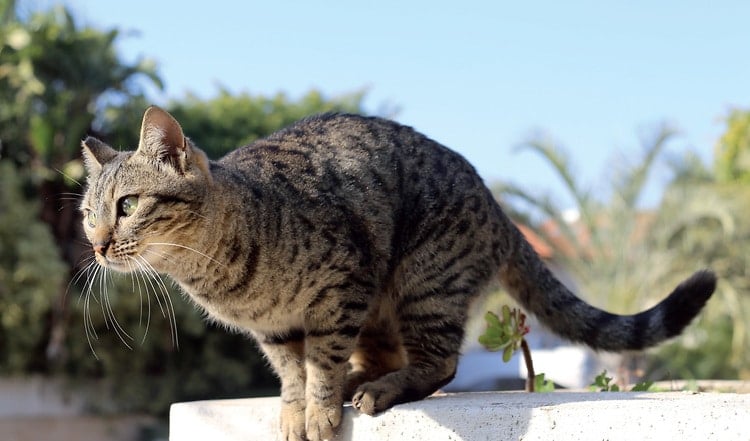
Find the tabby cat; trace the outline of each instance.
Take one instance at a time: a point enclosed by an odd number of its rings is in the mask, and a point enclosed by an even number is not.
[[[169,275],[214,320],[254,336],[282,382],[280,428],[284,440],[330,440],[341,422],[343,401],[350,400],[357,410],[370,415],[400,403],[423,398],[451,380],[455,372],[469,304],[494,277],[539,321],[561,336],[606,351],[639,350],[677,335],[696,316],[715,289],[716,277],[709,271],[698,271],[655,307],[632,316],[614,315],[595,308],[576,297],[554,277],[502,210],[473,168],[463,157],[407,127],[379,118],[340,114],[313,116],[211,162],[185,135],[177,121],[164,110],[152,106],[145,112],[137,151],[119,152],[91,136],[83,142],[83,154],[88,175],[87,188],[82,200],[83,224],[99,265],[120,272],[146,270]]]

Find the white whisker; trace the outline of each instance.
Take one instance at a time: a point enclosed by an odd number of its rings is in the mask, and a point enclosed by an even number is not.
[[[83,186],[80,182],[64,172],[63,171],[56,168],[54,168],[55,171],[59,173],[64,177],[68,179],[76,184],[80,187],[84,187]]]
[[[158,273],[146,259],[142,257],[137,257],[139,266],[145,273],[149,275],[149,281],[154,289],[158,304],[162,310],[163,316],[168,320],[173,343],[176,348],[179,348],[179,344],[176,319],[174,308],[169,291]],[[162,309],[162,302],[159,299],[160,293],[163,300],[164,307]],[[158,291],[153,284],[154,282],[158,288]]]
[[[174,243],[162,242],[152,242],[147,244],[148,246],[155,245],[172,246],[188,250],[208,259],[213,262],[221,266],[225,266],[224,264],[211,257],[206,254],[188,246],[183,245]]]

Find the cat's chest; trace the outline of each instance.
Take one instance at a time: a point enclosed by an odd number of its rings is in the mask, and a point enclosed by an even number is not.
[[[214,293],[210,295],[205,291],[183,286],[183,288],[194,302],[202,308],[210,318],[230,327],[247,331],[264,332],[278,332],[294,327],[302,327],[304,314],[304,307],[301,301],[291,293],[284,292],[284,290],[259,290],[244,292],[239,295],[231,295],[227,293]]]

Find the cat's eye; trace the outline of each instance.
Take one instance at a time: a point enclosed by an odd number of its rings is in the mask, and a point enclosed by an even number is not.
[[[96,226],[96,219],[97,221],[96,214],[92,211],[87,211],[86,215],[86,219],[87,223],[90,228],[95,228]]]
[[[136,210],[138,205],[138,196],[128,196],[121,199],[120,204],[120,215],[125,216],[129,216],[133,214]]]

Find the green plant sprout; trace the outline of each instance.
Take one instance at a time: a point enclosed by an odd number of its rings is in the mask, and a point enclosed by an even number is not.
[[[554,382],[545,378],[545,373],[541,373],[534,376],[534,387],[532,391],[541,392],[554,392],[555,388]]]
[[[607,372],[605,369],[603,372],[596,376],[594,382],[589,387],[590,391],[607,392],[620,392],[620,387],[616,384],[612,383],[613,377],[607,376]],[[632,392],[645,392],[651,390],[654,383],[653,381],[644,381],[635,384],[630,390]]]
[[[503,305],[501,312],[501,317],[492,312],[487,312],[485,318],[487,325],[485,333],[479,337],[479,342],[490,351],[503,351],[502,360],[507,363],[512,357],[514,352],[521,348],[527,369],[526,390],[530,392],[539,391],[554,391],[554,384],[544,378],[544,374],[535,375],[530,350],[524,336],[531,330],[526,323],[526,315],[518,309]]]
[[[612,383],[613,377],[607,376],[607,371],[605,370],[595,377],[594,381],[590,384],[589,388],[591,391],[608,392],[618,392],[621,390],[617,384]]]

